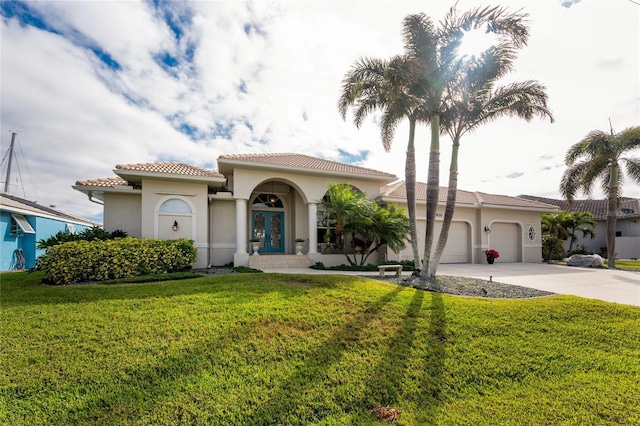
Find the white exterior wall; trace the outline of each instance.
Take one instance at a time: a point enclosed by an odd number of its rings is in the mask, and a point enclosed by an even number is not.
[[[640,220],[635,219],[618,219],[616,223],[616,231],[621,234],[616,240],[616,258],[623,259],[640,258]],[[576,241],[573,245],[573,249],[577,249],[584,245],[588,251],[595,253],[600,253],[602,248],[606,248],[606,235],[607,231],[606,226],[606,221],[602,220],[597,220],[595,230],[595,238],[583,237],[581,233],[578,233],[578,237]],[[569,241],[564,241],[565,250],[569,250]]]
[[[231,193],[219,193],[221,194],[211,196],[211,204],[209,209],[210,219],[210,244],[211,255],[210,264],[213,266],[221,266],[226,265],[234,261],[234,254],[236,250],[236,205]]]
[[[105,231],[112,232],[119,229],[125,231],[130,237],[142,237],[142,216],[141,193],[137,192],[138,193],[126,194],[104,193],[103,219]]]
[[[142,227],[142,237],[170,239],[185,238],[193,240],[198,252],[196,263],[192,266],[196,268],[205,268],[209,262],[208,225],[208,187],[206,183],[193,183],[165,180],[143,179],[142,184]],[[183,200],[192,207],[192,215],[174,214],[159,214],[158,210],[162,203],[173,198]],[[175,220],[179,222],[179,231],[172,231],[171,226]]]

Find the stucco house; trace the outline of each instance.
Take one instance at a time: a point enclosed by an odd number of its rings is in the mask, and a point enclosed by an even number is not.
[[[608,207],[608,200],[604,199],[596,200],[574,200],[571,205],[565,200],[554,199],[527,195],[520,195],[521,198],[557,206],[561,210],[572,212],[591,212],[596,222],[595,233],[595,238],[583,237],[579,232],[577,241],[573,245],[574,249],[584,245],[590,252],[599,253],[606,249],[606,238],[607,228],[606,223]],[[640,259],[640,199],[621,197],[617,212],[616,229],[616,259]],[[565,249],[569,249],[567,243]]]
[[[198,259],[194,267],[220,266],[230,263],[258,268],[308,266],[319,261],[328,266],[346,263],[346,258],[334,250],[331,238],[332,222],[326,216],[320,201],[325,196],[328,185],[334,183],[348,183],[380,203],[396,203],[401,207],[407,207],[403,184],[394,174],[298,154],[272,154],[222,155],[218,158],[218,170],[206,170],[189,164],[170,162],[117,165],[114,170],[116,177],[77,181],[73,188],[86,194],[91,200],[104,203],[104,227],[107,231],[121,229],[135,237],[170,238],[188,238],[193,240],[198,250]],[[482,250],[490,248],[500,251],[502,262],[541,262],[540,214],[558,210],[555,206],[514,197],[459,191],[458,203],[449,241],[442,262],[485,262]],[[371,263],[386,259],[411,259],[411,252],[408,248],[399,253],[384,251],[370,258]],[[252,236],[260,238],[258,255],[253,255],[249,240]],[[418,202],[422,207],[425,203],[425,185],[418,184]],[[303,255],[296,255],[295,239],[304,239]],[[446,192],[442,191],[438,219],[442,219]],[[424,231],[424,214],[418,219]],[[343,245],[349,248],[351,235]],[[325,243],[324,235],[329,235],[330,239]]]
[[[36,249],[37,242],[42,239],[46,239],[59,232],[80,232],[97,224],[88,220],[61,211],[52,207],[42,205],[8,193],[0,192],[0,234],[2,238],[0,254],[0,270],[5,271],[17,269],[29,269],[35,267],[36,258],[41,255],[44,251]]]

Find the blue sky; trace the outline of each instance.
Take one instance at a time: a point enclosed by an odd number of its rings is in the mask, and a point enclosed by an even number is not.
[[[213,169],[220,154],[260,152],[298,152],[392,172],[403,178],[408,126],[400,124],[390,153],[385,153],[379,138],[378,115],[372,115],[360,129],[340,117],[336,107],[344,74],[360,56],[387,58],[402,51],[401,21],[409,13],[425,12],[437,21],[444,15],[451,2],[397,1],[364,2],[264,1],[135,2],[2,1],[0,107],[2,155],[8,147],[12,130],[17,131],[25,163],[21,169],[22,182],[12,182],[12,193],[80,215],[99,219],[102,209],[71,188],[76,180],[112,176],[115,164],[158,161],[182,161]],[[640,124],[640,6],[628,0],[546,0],[538,2],[502,2],[512,10],[528,12],[531,32],[529,45],[522,49],[509,81],[536,79],[547,86],[556,123],[537,121],[529,123],[507,118],[496,121],[463,138],[460,156],[459,188],[510,195],[527,194],[556,197],[566,149],[594,129],[609,130],[609,118],[616,131]],[[429,130],[418,128],[418,179],[426,181]],[[443,136],[441,164],[443,186],[447,181],[449,144]],[[460,0],[459,10],[490,3]],[[627,185],[625,195],[640,197],[640,188]]]

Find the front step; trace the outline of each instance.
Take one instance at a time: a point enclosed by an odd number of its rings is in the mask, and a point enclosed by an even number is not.
[[[312,263],[308,255],[257,255],[259,256],[249,255],[249,267],[262,270],[271,269],[282,269],[305,268],[311,267]]]

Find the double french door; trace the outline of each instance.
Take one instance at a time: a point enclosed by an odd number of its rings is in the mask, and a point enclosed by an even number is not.
[[[284,252],[284,212],[262,211],[252,211],[252,236],[261,238],[262,242],[260,252],[275,253],[280,253]]]

